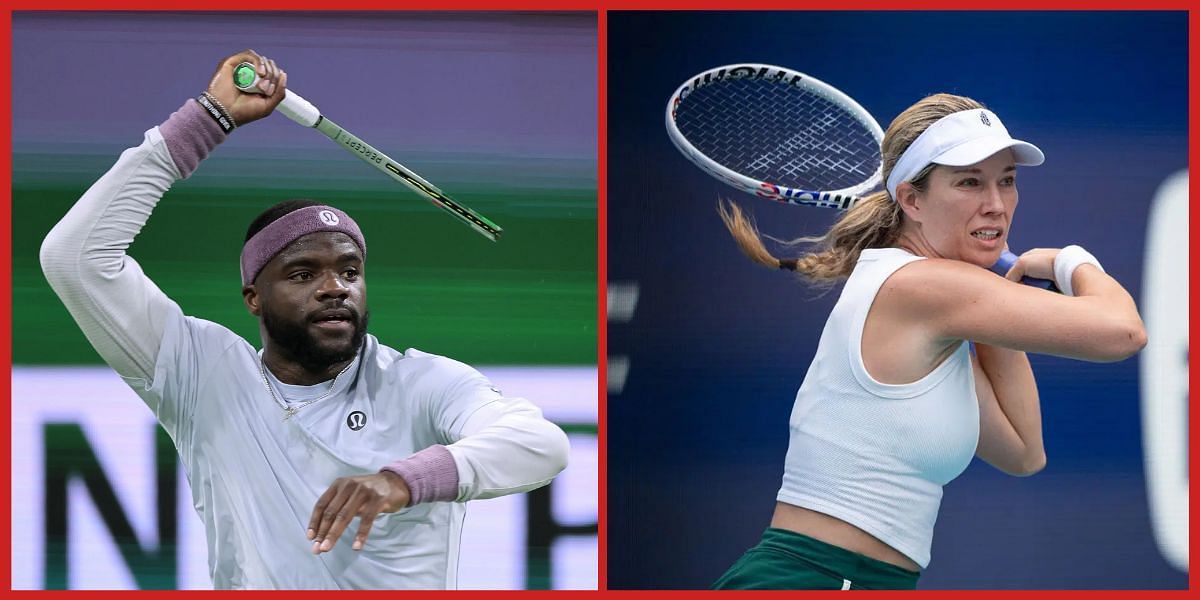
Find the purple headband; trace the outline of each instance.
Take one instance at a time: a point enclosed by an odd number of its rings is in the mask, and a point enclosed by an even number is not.
[[[244,246],[241,255],[241,272],[243,285],[251,285],[265,265],[276,255],[294,241],[307,234],[326,231],[345,233],[356,243],[362,252],[365,261],[366,249],[365,240],[357,224],[347,214],[336,208],[324,205],[316,205],[295,210],[274,221],[255,234]]]

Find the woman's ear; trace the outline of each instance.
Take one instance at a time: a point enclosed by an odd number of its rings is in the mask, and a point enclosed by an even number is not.
[[[895,201],[900,205],[901,209],[907,217],[918,223],[922,222],[921,221],[922,204],[920,195],[914,186],[909,182],[905,181],[897,185]]]

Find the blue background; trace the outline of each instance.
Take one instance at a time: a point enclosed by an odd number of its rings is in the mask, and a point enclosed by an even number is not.
[[[732,197],[751,210],[763,232],[785,239],[823,232],[836,213],[756,200],[702,173],[673,148],[662,125],[670,92],[690,76],[714,66],[743,61],[789,66],[835,85],[864,105],[885,127],[896,114],[926,94],[944,91],[978,98],[1003,118],[1012,135],[1038,143],[1048,157],[1043,167],[1024,169],[1010,245],[1016,250],[1078,243],[1098,254],[1108,271],[1140,299],[1147,210],[1156,188],[1167,176],[1187,166],[1187,22],[1185,13],[698,13],[610,12],[608,51],[608,281],[637,282],[640,294],[632,321],[608,325],[609,356],[627,356],[631,367],[623,389],[608,396],[609,587],[614,588],[705,588],[759,537],[769,522],[786,452],[788,413],[838,289],[823,295],[789,277],[755,266],[739,253],[714,211],[718,196]],[[1041,393],[1048,467],[1032,478],[1011,478],[978,461],[947,487],[933,543],[933,561],[918,585],[923,588],[1186,588],[1187,576],[1166,563],[1153,542],[1143,474],[1137,359],[1102,365],[1032,355]]]

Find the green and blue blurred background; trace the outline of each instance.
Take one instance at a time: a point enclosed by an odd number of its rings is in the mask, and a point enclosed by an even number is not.
[[[314,131],[276,114],[235,131],[192,176],[172,187],[130,250],[148,274],[188,314],[222,323],[258,346],[258,325],[241,303],[238,258],[246,227],[259,212],[279,200],[302,197],[329,202],[356,217],[369,243],[367,274],[372,333],[398,350],[413,347],[515,375],[515,381],[566,381],[562,398],[531,398],[571,433],[575,449],[592,453],[571,463],[592,471],[576,492],[593,511],[563,526],[590,541],[590,575],[566,579],[540,556],[559,556],[552,547],[529,550],[523,572],[476,583],[479,587],[595,586],[597,223],[597,37],[595,13],[25,13],[13,14],[13,119],[12,240],[13,260],[14,464],[51,450],[43,426],[52,421],[79,422],[99,454],[112,428],[70,412],[49,416],[36,412],[49,401],[22,393],[54,394],[53,381],[105,376],[99,359],[41,275],[37,252],[43,237],[79,196],[151,127],[203,90],[220,58],[251,47],[287,70],[290,86],[341,125],[504,228],[504,238],[494,244]],[[14,587],[104,585],[84,578],[59,581],[44,565],[22,563],[14,550]],[[14,471],[14,512],[40,510],[46,493]],[[30,519],[33,536],[57,535],[34,514],[14,514],[14,520]],[[153,418],[129,391],[127,399],[106,398]],[[529,531],[518,536],[554,540],[559,536]],[[555,502],[572,495],[558,487]],[[101,401],[77,397],[79,405]]]
[[[190,179],[177,183],[130,251],[154,280],[190,314],[221,322],[249,339],[258,339],[257,321],[241,307],[238,258],[246,226],[259,212],[279,200],[309,196],[339,206],[360,222],[372,253],[368,271],[373,332],[387,344],[418,347],[473,363],[594,364],[596,357],[596,50],[594,14],[185,14],[86,14],[16,13],[13,26],[13,150],[14,362],[20,364],[79,364],[99,360],[44,281],[36,260],[40,240],[84,190],[148,129],[205,88],[218,59],[249,46],[275,60],[288,72],[290,85],[338,123],[506,229],[501,242],[494,244],[320,135],[276,114],[235,132]]]

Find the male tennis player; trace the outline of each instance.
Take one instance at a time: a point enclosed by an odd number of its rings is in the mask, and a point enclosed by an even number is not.
[[[262,351],[219,324],[187,316],[147,278],[126,250],[172,182],[188,177],[233,128],[267,116],[283,98],[287,75],[270,60],[249,50],[222,60],[206,91],[146,133],[142,145],[129,149],[86,193],[47,236],[40,256],[47,279],[98,352],[145,401],[174,441],[189,476],[194,504],[206,528],[211,576],[216,588],[454,588],[464,501],[522,492],[545,485],[566,466],[566,435],[527,400],[504,397],[484,376],[465,364],[416,350],[397,352],[367,333],[366,242],[351,216],[317,202],[290,202],[267,209],[250,227],[241,255],[244,304],[260,321]],[[232,83],[233,68],[243,60],[257,65],[262,95],[240,93]]]

